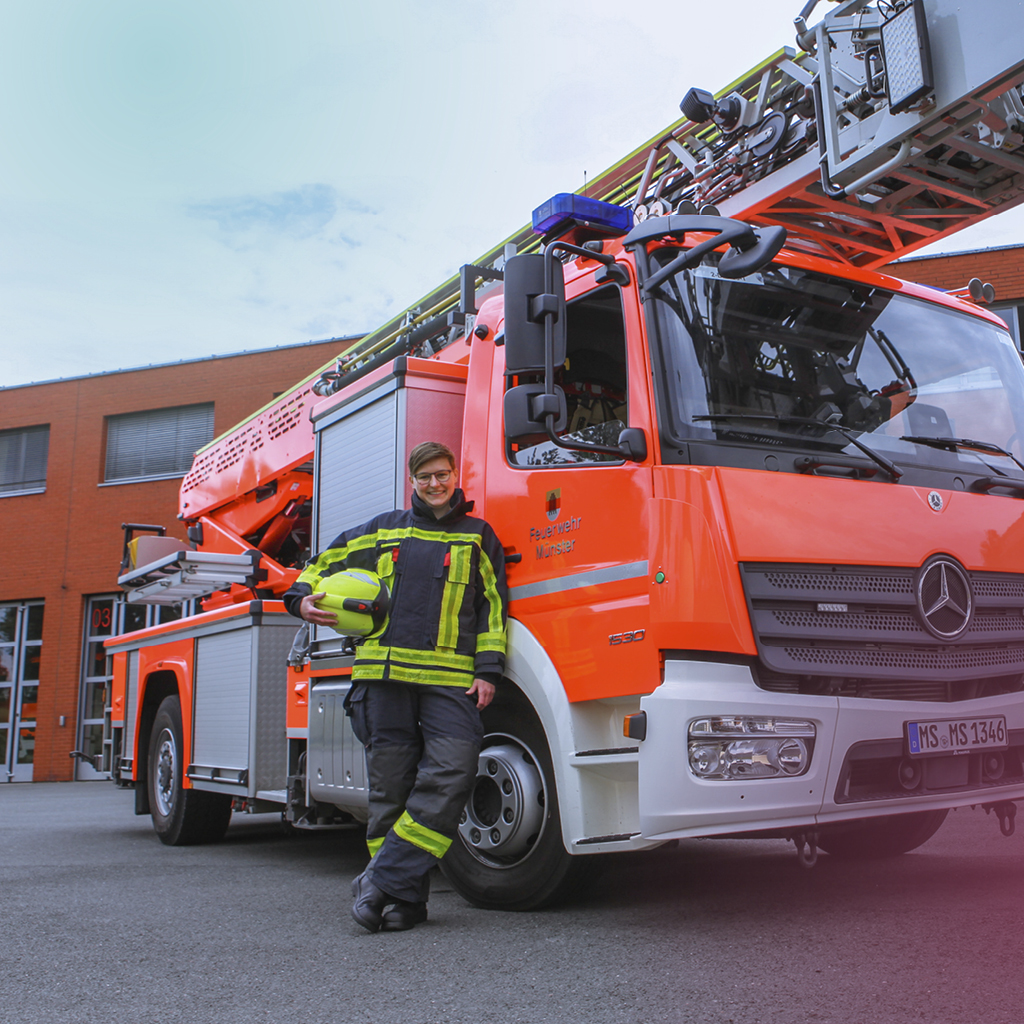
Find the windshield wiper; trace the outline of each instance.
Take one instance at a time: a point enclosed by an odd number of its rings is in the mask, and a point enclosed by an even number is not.
[[[1009,458],[1024,472],[1024,464],[1020,461],[1009,451],[993,443],[966,438],[921,436],[915,435],[904,435],[900,439],[904,441],[935,447],[954,452],[961,448],[974,449],[1004,456]],[[998,474],[1005,476],[1002,470],[989,464],[979,457],[979,461]]]
[[[895,464],[863,443],[847,428],[837,424],[812,418],[773,414],[723,413],[692,416],[693,421],[697,420],[716,422],[728,420],[753,421],[812,426],[826,431],[831,430],[841,434],[852,444],[893,477],[894,480],[899,480],[904,473]]]

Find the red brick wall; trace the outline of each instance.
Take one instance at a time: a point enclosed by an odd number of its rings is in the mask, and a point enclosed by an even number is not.
[[[948,290],[966,287],[971,278],[978,278],[983,282],[990,282],[996,289],[996,303],[1024,298],[1024,246],[1006,248],[999,248],[934,258],[901,261],[886,268],[896,276],[907,280]]]
[[[73,764],[68,755],[76,743],[84,595],[115,591],[123,535],[119,525],[127,521],[166,525],[171,536],[185,537],[176,519],[179,479],[102,486],[105,456],[105,416],[206,402],[215,404],[215,437],[332,359],[349,343],[329,342],[0,390],[0,430],[49,423],[50,430],[46,493],[0,497],[0,601],[43,599],[45,603],[42,653],[33,777],[37,782],[73,779]]]

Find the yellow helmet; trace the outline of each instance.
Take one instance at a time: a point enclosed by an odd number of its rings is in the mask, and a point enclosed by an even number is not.
[[[317,603],[317,607],[335,613],[338,620],[336,631],[345,635],[365,637],[378,632],[386,626],[389,607],[389,592],[385,583],[373,571],[358,569],[346,569],[321,579],[316,592],[323,592],[327,595]]]

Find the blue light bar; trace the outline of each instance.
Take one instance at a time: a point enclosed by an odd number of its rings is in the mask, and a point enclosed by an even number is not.
[[[633,213],[631,209],[569,193],[561,193],[554,196],[533,211],[532,217],[533,229],[536,234],[547,235],[563,224],[567,227],[574,223],[597,229],[614,235],[627,233],[633,226]]]

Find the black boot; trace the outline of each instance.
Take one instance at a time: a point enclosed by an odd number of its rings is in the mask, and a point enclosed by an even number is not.
[[[427,902],[419,902],[397,901],[393,907],[383,914],[381,927],[382,931],[401,931],[410,929],[427,920]]]
[[[364,872],[353,881],[353,892],[356,898],[351,910],[352,917],[361,926],[371,932],[376,932],[381,928],[384,906],[393,901],[392,897],[378,888],[368,879]]]

